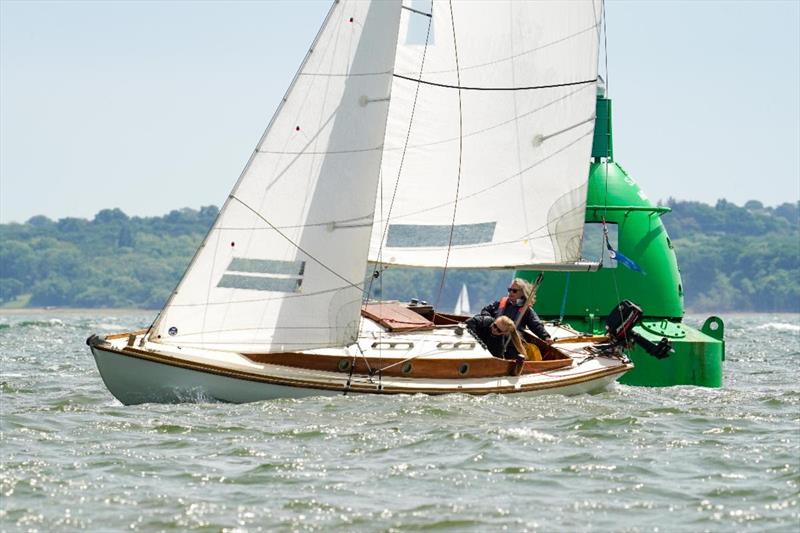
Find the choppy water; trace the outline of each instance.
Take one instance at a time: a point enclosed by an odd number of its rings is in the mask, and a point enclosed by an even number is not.
[[[624,387],[594,396],[525,398],[512,396],[388,397],[355,396],[276,401],[242,405],[206,404],[122,406],[106,391],[83,340],[92,332],[110,333],[148,325],[150,314],[105,312],[0,315],[2,442],[0,476],[0,527],[1,531],[146,530],[253,531],[360,530],[509,531],[800,531],[800,394],[797,383],[800,331],[799,315],[743,315],[726,318],[728,349],[724,389],[682,387],[659,389]]]

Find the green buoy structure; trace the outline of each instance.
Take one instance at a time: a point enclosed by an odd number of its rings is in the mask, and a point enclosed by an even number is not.
[[[584,333],[603,334],[607,314],[622,300],[629,299],[642,308],[644,317],[634,331],[656,343],[666,336],[675,351],[667,359],[656,359],[637,346],[626,352],[636,367],[620,379],[622,384],[642,386],[694,385],[712,387],[722,387],[725,350],[723,321],[717,316],[708,317],[699,330],[684,323],[683,288],[675,250],[661,219],[671,211],[668,207],[654,205],[631,176],[614,160],[611,113],[612,106],[601,83],[598,87],[596,122],[589,175],[584,240],[582,244],[584,259],[602,262],[599,270],[583,272],[546,272],[537,295],[536,311],[543,319],[560,321]],[[614,248],[637,264],[643,272],[637,272],[610,258],[602,238],[604,228],[608,231],[609,241]],[[539,271],[517,271],[519,277],[532,280],[538,277]]]

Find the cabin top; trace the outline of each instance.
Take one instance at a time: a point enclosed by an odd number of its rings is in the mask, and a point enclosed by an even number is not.
[[[396,332],[411,331],[429,330],[434,328],[434,323],[406,305],[398,302],[377,302],[364,305],[361,312],[363,316],[376,322],[390,331]]]

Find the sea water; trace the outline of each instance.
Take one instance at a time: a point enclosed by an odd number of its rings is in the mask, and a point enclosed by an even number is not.
[[[799,315],[737,315],[726,317],[727,344],[723,389],[693,387],[647,388],[620,386],[598,395],[528,397],[509,396],[345,396],[271,401],[242,405],[211,403],[123,406],[106,390],[84,340],[92,333],[108,334],[148,326],[152,313],[108,311],[69,312],[51,311],[0,315],[2,430],[0,477],[0,530],[5,531],[410,531],[669,531],[800,531],[800,394],[797,383],[800,331]],[[687,322],[697,326],[703,317],[690,317]]]

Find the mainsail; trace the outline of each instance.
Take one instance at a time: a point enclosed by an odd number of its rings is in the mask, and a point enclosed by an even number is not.
[[[381,176],[369,259],[387,265],[470,268],[539,266],[546,268],[578,261],[585,210],[586,188],[594,124],[600,8],[600,0],[527,2],[493,0],[489,1],[433,2],[430,18],[419,10],[403,12]],[[420,43],[419,25],[432,25]]]
[[[210,232],[150,334],[150,340],[165,343],[243,351],[289,351],[349,344],[357,337],[365,269],[394,62],[401,3],[341,1],[334,4],[303,65]]]

